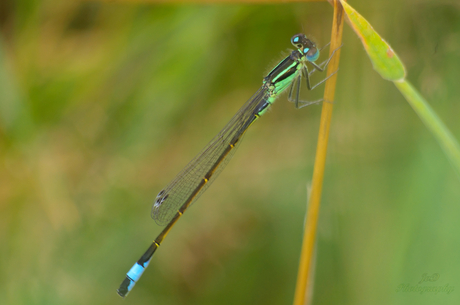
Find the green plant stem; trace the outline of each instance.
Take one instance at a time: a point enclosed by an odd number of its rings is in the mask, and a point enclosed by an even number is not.
[[[426,126],[434,135],[450,160],[460,177],[460,147],[454,136],[452,134],[422,96],[418,92],[408,81],[404,80],[398,82],[394,82],[397,87]]]

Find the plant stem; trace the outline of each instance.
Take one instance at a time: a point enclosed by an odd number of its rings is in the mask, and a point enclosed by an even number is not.
[[[310,299],[307,295],[307,288],[311,286],[309,277],[312,267],[312,261],[314,250],[322,189],[327,150],[328,141],[333,105],[337,75],[337,73],[326,81],[323,106],[322,110],[315,163],[313,174],[312,189],[309,200],[309,205],[306,224],[304,232],[303,242],[300,260],[294,301],[294,305],[304,305],[307,298]],[[330,55],[335,50],[341,46],[344,14],[342,6],[338,0],[333,0],[334,14],[331,38]],[[340,48],[335,54],[328,66],[327,75],[330,75],[338,69],[340,54]]]

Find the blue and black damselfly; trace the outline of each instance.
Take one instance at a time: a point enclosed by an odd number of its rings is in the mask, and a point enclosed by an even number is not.
[[[296,49],[292,52],[275,67],[271,71],[263,80],[263,84],[259,89],[241,108],[218,134],[207,145],[172,181],[168,186],[159,192],[153,205],[151,215],[158,225],[167,225],[153,242],[147,250],[129,271],[118,289],[118,294],[123,297],[129,293],[148,265],[153,255],[171,229],[183,214],[206,190],[224,168],[233,155],[247,129],[273,104],[280,94],[290,87],[288,96],[288,100],[295,103],[296,108],[301,108],[310,104],[320,102],[321,100],[313,102],[301,101],[299,97],[302,77],[306,79],[307,88],[311,90],[331,77],[336,71],[312,87],[310,77],[315,70],[322,72],[329,63],[336,50],[332,52],[331,56],[324,62],[318,65],[314,62],[319,58],[320,51],[312,41],[303,34],[296,34],[290,40]],[[313,65],[313,69],[309,72],[307,64]]]

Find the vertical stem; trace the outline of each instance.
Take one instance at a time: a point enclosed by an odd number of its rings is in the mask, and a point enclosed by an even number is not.
[[[323,106],[322,109],[316,156],[313,174],[312,189],[310,197],[306,223],[300,260],[294,301],[294,305],[304,305],[307,298],[307,288],[311,285],[309,276],[312,268],[312,260],[314,251],[321,196],[326,158],[328,141],[333,105],[337,75],[336,73],[326,81]],[[344,14],[342,6],[338,0],[332,0],[334,9],[333,22],[331,38],[330,54],[341,45],[343,25],[343,18]],[[335,54],[328,66],[327,75],[331,74],[338,69],[340,54],[340,49],[335,52]]]

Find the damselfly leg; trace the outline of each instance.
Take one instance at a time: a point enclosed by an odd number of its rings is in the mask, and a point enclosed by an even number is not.
[[[335,54],[336,51],[342,47],[342,45],[333,51],[328,59],[318,65],[312,60],[306,60],[301,68],[301,72],[292,83],[290,87],[288,98],[289,101],[294,103],[296,108],[299,109],[307,106],[313,104],[321,103],[324,99],[320,99],[315,101],[304,101],[299,99],[300,95],[301,83],[301,79],[303,76],[306,80],[306,83],[308,90],[312,90],[326,81],[331,77],[338,72],[338,69],[322,80],[316,84],[312,86],[310,76],[316,71],[324,72],[324,71]],[[310,63],[313,67],[313,68],[310,72],[306,63]],[[330,42],[318,51],[318,53],[330,44]]]

